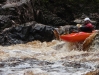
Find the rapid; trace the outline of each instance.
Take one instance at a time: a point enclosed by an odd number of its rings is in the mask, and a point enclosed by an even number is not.
[[[8,46],[0,46],[0,75],[84,75],[88,72],[92,71],[97,70],[99,69],[99,51],[98,46],[94,46],[94,48],[88,51],[85,51],[81,50],[81,45],[77,45],[80,47],[78,48],[76,48],[75,45],[76,44],[72,45],[70,43],[62,41],[63,40],[53,40],[50,42],[45,42],[35,41],[29,42],[25,44],[19,44]],[[16,6],[15,2],[18,2],[15,0],[7,0],[7,3],[3,8],[11,6],[11,4],[15,5]],[[28,0],[18,0],[23,2],[20,3],[27,1]]]
[[[71,45],[67,42],[57,40],[53,40],[50,42],[46,42],[34,41],[24,44],[19,44],[8,46],[0,46],[0,75],[83,75],[87,73],[88,72],[93,71],[99,69],[99,52],[97,48],[94,48],[94,50],[87,51],[83,51],[76,48],[77,47],[72,47],[76,45]]]

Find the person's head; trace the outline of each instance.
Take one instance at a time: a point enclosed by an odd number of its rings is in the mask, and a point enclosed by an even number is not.
[[[89,19],[88,17],[84,19],[84,22],[85,24],[91,22],[90,17]]]

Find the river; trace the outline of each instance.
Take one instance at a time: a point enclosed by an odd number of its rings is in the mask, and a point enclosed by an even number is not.
[[[24,44],[19,44],[8,46],[0,46],[0,75],[80,75],[85,74],[90,71],[95,71],[93,70],[99,69],[99,52],[97,48],[96,48],[93,50],[87,51],[83,51],[78,49],[74,47],[72,48],[73,45],[69,45],[69,43],[67,42],[55,40],[54,40],[50,42],[46,42],[34,41]]]
[[[57,40],[53,40],[50,42],[46,42],[34,41],[24,44],[19,44],[8,46],[0,46],[0,75],[83,75],[87,73],[88,72],[93,71],[99,69],[99,51],[97,47],[97,46],[93,49],[89,51],[82,51],[81,48],[80,44],[78,49],[77,47],[76,49],[75,45],[71,45],[67,42]],[[16,0],[7,0],[7,4],[2,7],[5,8],[12,5],[12,4],[15,5]],[[22,1],[21,3],[27,0],[20,0],[18,1]]]

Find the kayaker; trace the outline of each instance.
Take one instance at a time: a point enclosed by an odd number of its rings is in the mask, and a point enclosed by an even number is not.
[[[79,31],[86,32],[92,32],[94,29],[94,27],[92,23],[91,22],[90,17],[89,19],[88,17],[84,19],[84,24],[82,26],[78,27]]]

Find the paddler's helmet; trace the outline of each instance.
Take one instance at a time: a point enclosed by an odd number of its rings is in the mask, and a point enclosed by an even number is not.
[[[84,22],[87,21],[91,21],[90,18],[86,18],[85,17]]]

